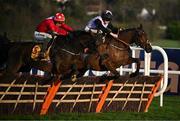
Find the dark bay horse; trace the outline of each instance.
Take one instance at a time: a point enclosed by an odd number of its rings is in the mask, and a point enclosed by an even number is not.
[[[52,73],[55,74],[56,77],[59,78],[65,79],[70,77],[74,74],[77,73],[77,69],[79,72],[83,72],[87,70],[87,66],[86,59],[84,56],[86,56],[83,52],[85,48],[89,48],[89,53],[94,53],[97,51],[96,48],[96,43],[97,39],[91,35],[91,34],[84,31],[74,31],[68,36],[60,36],[60,35],[55,39],[50,51],[50,59],[52,63]]]

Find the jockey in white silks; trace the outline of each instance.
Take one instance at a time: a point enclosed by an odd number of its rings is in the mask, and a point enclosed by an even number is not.
[[[107,33],[111,35],[116,38],[119,36],[116,34],[118,31],[118,29],[112,26],[114,25],[111,24],[112,16],[113,16],[111,11],[107,10],[103,11],[105,12],[102,12],[101,16],[94,17],[94,18],[89,21],[85,28],[86,33],[87,32],[98,33]]]

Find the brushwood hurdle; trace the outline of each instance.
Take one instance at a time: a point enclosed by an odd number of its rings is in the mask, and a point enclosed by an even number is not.
[[[102,81],[100,77],[83,77],[79,79],[75,82],[70,81],[63,81],[59,80],[50,84],[42,85],[43,78],[38,77],[26,74],[24,74],[17,78],[4,78],[0,77],[0,115],[7,114],[26,114],[39,113],[40,115],[44,115],[48,113],[61,112],[103,112],[114,111],[145,112],[147,111],[153,99],[154,95],[158,89],[163,78],[162,76],[138,76],[133,78],[129,78],[126,76],[122,76],[115,80],[110,80]]]

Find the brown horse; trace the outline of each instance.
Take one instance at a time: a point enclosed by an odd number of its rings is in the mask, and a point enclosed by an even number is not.
[[[127,29],[124,30],[119,32],[118,35],[119,38],[117,39],[110,36],[106,36],[105,39],[106,40],[101,40],[101,42],[98,42],[98,48],[99,58],[95,57],[96,56],[91,55],[91,59],[89,61],[90,64],[92,69],[100,71],[104,71],[108,70],[110,71],[117,76],[119,76],[119,73],[116,69],[120,67],[121,66],[127,65],[132,63],[136,63],[137,64],[137,68],[135,72],[130,75],[130,77],[133,77],[138,75],[140,67],[140,60],[137,58],[132,58],[129,46],[134,43],[142,48],[148,53],[152,51],[152,47],[147,38],[147,34],[145,32],[142,27],[142,25],[139,25],[141,26],[137,28]]]
[[[115,76],[119,76],[119,73],[115,70],[120,66],[129,64],[133,63],[137,63],[137,70],[129,76],[131,76],[132,77],[138,75],[140,66],[140,60],[136,58],[132,58],[130,54],[130,50],[129,45],[133,43],[139,45],[143,48],[144,48],[146,52],[151,52],[152,48],[147,38],[147,36],[142,27],[141,25],[140,27],[131,29],[124,30],[120,32],[119,33],[119,38],[117,39],[110,36],[110,35],[105,37],[105,39],[99,37],[96,42],[97,51],[94,51],[94,53],[91,53],[88,58],[86,62],[82,60],[81,54],[75,54],[75,50],[78,50],[77,45],[74,50],[67,49],[61,49],[65,47],[71,47],[66,44],[62,43],[63,41],[62,37],[57,38],[57,41],[59,38],[59,44],[54,44],[57,45],[65,45],[63,46],[59,46],[53,47],[57,49],[53,49],[51,50],[56,50],[58,49],[57,53],[55,52],[51,52],[51,57],[53,64],[55,68],[52,70],[56,71],[52,73],[56,74],[56,76],[61,77],[63,77],[63,75],[70,75],[74,74],[77,69],[79,73],[77,77],[81,77],[87,69],[87,67],[98,71],[106,71],[108,70],[112,72]],[[87,36],[85,34],[80,36],[84,36],[84,39],[80,39],[79,37],[78,41],[81,43],[88,43],[90,39],[87,39]],[[122,39],[126,41],[124,41],[120,40]]]

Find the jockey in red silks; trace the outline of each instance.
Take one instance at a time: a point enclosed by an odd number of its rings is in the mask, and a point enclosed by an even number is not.
[[[60,35],[67,35],[68,33],[69,32],[74,30],[69,26],[66,24],[65,23],[65,17],[63,13],[56,13],[55,16],[54,16],[47,18],[44,20],[36,27],[36,31],[34,33],[35,38],[38,40],[42,40],[48,38],[52,38],[52,35],[51,37],[50,32],[54,32]]]
[[[55,33],[59,35],[64,35],[64,36],[68,35],[69,31],[70,32],[74,30],[69,26],[66,24],[65,23],[65,17],[63,13],[56,13],[55,15],[48,18],[47,18],[40,23],[36,28],[35,33],[34,31],[34,36],[37,41],[42,41],[44,43],[42,48],[42,52],[44,53],[46,49],[48,42],[52,39],[52,35],[49,33]]]

